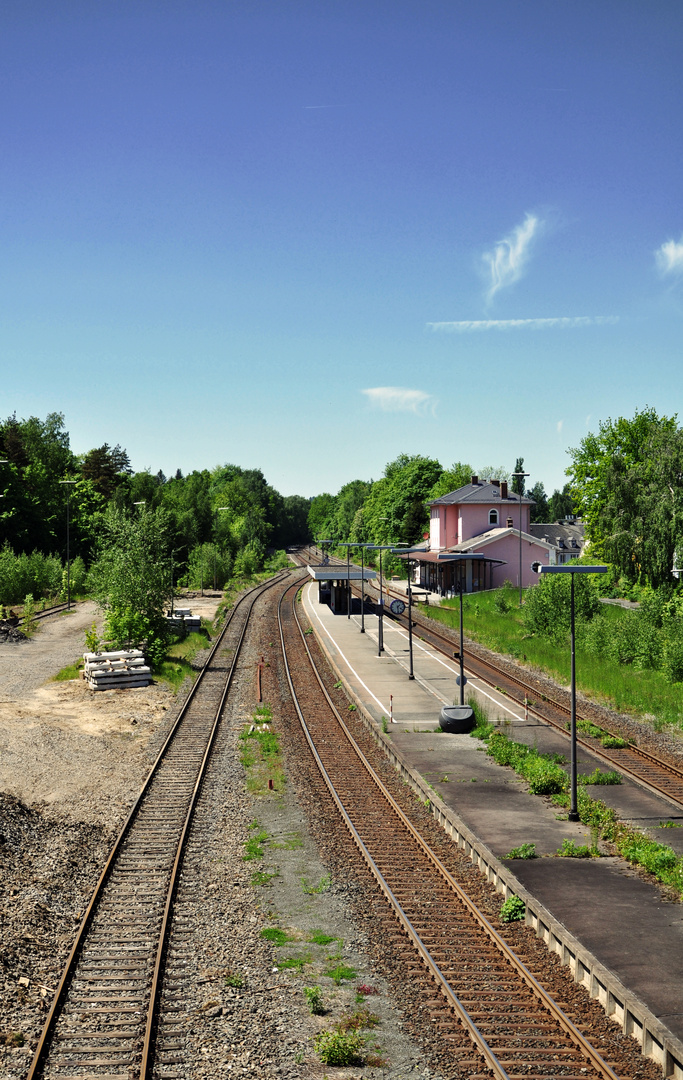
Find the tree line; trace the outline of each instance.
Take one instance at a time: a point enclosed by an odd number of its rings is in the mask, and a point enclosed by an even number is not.
[[[164,536],[165,564],[172,567],[173,582],[199,587],[200,583],[223,585],[232,576],[261,570],[268,551],[307,541],[309,500],[300,496],[283,496],[267,482],[261,471],[228,464],[183,475],[180,469],[169,479],[161,472],[133,471],[125,448],[104,444],[81,455],[73,454],[62,414],[54,412],[44,418],[18,419],[14,414],[0,424],[0,604],[19,603],[28,592],[53,594],[61,589],[66,555],[68,500],[70,554],[76,579],[82,585],[86,573],[98,562],[121,521],[154,513]]]

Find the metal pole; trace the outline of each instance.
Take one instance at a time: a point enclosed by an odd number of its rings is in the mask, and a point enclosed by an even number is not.
[[[571,631],[571,763],[571,781],[570,808],[568,816],[568,820],[575,822],[580,820],[578,811],[577,794],[577,743],[576,720],[576,689],[575,666],[575,607],[574,576],[571,572],[571,603],[570,607]]]
[[[350,545],[347,544],[347,615],[347,619],[350,620],[351,616],[351,597],[350,574]]]
[[[519,606],[522,607],[522,493],[520,487],[519,498],[520,507],[519,522]],[[523,487],[523,479],[520,486]]]
[[[67,512],[66,516],[67,534],[67,611],[70,611],[70,512],[70,489],[67,485]]]
[[[379,619],[378,642],[378,656],[381,656],[383,649],[383,606],[382,583],[382,550],[380,547],[380,555],[379,560],[380,564],[379,585],[379,592],[380,596],[379,603]]]
[[[361,590],[361,627],[360,632],[365,634],[364,619],[364,552],[365,548],[363,544],[361,547],[361,567],[362,571]]]
[[[407,562],[408,568],[408,615],[409,625],[408,629],[409,649],[409,680],[414,680],[413,659],[412,624],[412,599],[411,576],[411,562],[408,558]]]
[[[460,599],[460,654],[459,658],[460,676],[460,706],[464,705],[464,670],[463,647],[463,601],[462,578],[460,578],[459,601]]]

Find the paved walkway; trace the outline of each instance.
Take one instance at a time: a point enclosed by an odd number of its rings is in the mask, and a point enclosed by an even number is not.
[[[378,657],[378,618],[365,613],[365,634],[360,634],[359,600],[351,617],[333,615],[328,605],[318,603],[316,585],[304,588],[304,603],[309,619],[353,690],[377,722],[394,717],[389,731],[395,747],[500,860],[514,847],[535,842],[538,856],[553,856],[566,837],[579,845],[591,841],[586,827],[558,819],[558,810],[549,800],[530,795],[525,784],[509,769],[498,766],[483,751],[483,744],[469,736],[441,733],[438,722],[441,705],[459,701],[458,664],[438,654],[413,634],[415,681],[409,681],[408,632],[389,619],[384,620],[384,654]],[[665,902],[658,888],[643,881],[619,858],[580,860],[547,857],[507,863],[524,886],[679,1038],[683,1040],[683,905]],[[670,803],[624,779],[624,784],[593,789],[596,796],[615,807],[621,816],[683,853],[683,829],[658,827],[662,821],[683,824],[683,814]],[[492,720],[507,724],[510,736],[546,751],[568,754],[569,741],[533,718],[526,722],[521,708],[471,676],[467,686],[487,707]],[[600,762],[579,746],[579,772],[592,772]]]

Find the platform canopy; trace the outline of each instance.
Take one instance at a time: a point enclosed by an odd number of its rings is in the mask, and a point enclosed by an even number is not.
[[[491,564],[503,565],[505,560],[497,559],[475,552],[427,551],[421,548],[416,548],[403,551],[395,550],[394,554],[400,559],[408,559],[414,562],[426,563],[461,562],[474,561]]]
[[[347,575],[347,566],[337,565],[308,565],[307,569],[311,577],[317,581],[358,581],[362,580],[369,581],[374,580],[377,576],[375,571],[367,568],[362,569],[351,564]]]

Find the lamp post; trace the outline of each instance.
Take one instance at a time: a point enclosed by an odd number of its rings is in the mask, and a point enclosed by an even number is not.
[[[69,515],[70,507],[70,485],[76,485],[76,480],[63,480],[58,482],[66,486],[67,505],[66,510],[66,526],[67,548],[67,611],[70,611],[70,519]]]
[[[361,625],[360,632],[365,634],[364,617],[364,551],[367,546],[371,546],[363,542],[348,542],[343,546],[347,546],[347,554],[350,548],[361,548]]]
[[[570,809],[568,815],[568,820],[575,822],[580,820],[578,811],[577,792],[577,753],[576,730],[576,690],[575,667],[575,601],[574,578],[576,574],[599,573],[606,573],[608,568],[604,566],[568,565],[548,566],[535,562],[531,564],[532,570],[538,574],[559,573],[566,573],[570,575],[571,586],[570,595],[571,672],[570,736],[571,740],[570,795]]]
[[[524,487],[524,479],[531,474],[521,471],[511,473],[512,477],[520,478],[519,505],[520,505],[519,522],[519,607],[522,608],[522,498]]]

